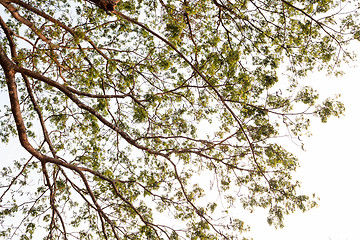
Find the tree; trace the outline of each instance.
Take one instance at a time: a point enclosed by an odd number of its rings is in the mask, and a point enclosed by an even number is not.
[[[269,1],[251,0],[228,1],[224,0],[168,1],[63,0],[59,1],[23,0],[1,0],[0,86],[7,90],[10,104],[4,106],[1,116],[0,137],[5,144],[12,136],[17,136],[21,144],[30,154],[30,159],[20,159],[1,171],[0,221],[2,228],[0,236],[12,238],[29,239],[43,235],[45,239],[239,239],[247,228],[243,219],[232,212],[237,206],[251,211],[258,207],[269,209],[268,223],[282,227],[284,216],[298,209],[305,211],[316,205],[312,196],[298,194],[299,182],[291,178],[298,165],[298,159],[283,146],[280,138],[285,136],[299,143],[300,136],[309,134],[310,118],[318,117],[325,123],[330,116],[340,116],[344,110],[342,103],[330,97],[322,102],[314,89],[300,84],[310,71],[325,69],[336,73],[340,62],[352,57],[343,47],[351,40],[359,37],[357,6],[351,11],[345,10],[344,3],[331,0],[273,0]]]

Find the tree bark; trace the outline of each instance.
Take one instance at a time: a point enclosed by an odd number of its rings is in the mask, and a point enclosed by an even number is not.
[[[94,3],[100,8],[106,11],[110,11],[110,12],[115,10],[116,5],[121,1],[119,0],[88,0]]]

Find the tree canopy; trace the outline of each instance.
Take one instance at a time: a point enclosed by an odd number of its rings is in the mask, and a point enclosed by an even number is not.
[[[300,137],[309,134],[310,119],[317,117],[325,123],[330,116],[340,116],[344,110],[344,105],[335,98],[321,99],[314,88],[301,84],[309,72],[322,69],[339,74],[339,63],[352,59],[352,54],[345,49],[347,43],[360,35],[356,2],[326,0],[128,0],[58,0],[0,0],[0,65],[0,86],[8,95],[9,103],[2,106],[0,114],[0,138],[3,143],[16,136],[31,157],[18,159],[1,170],[0,215],[0,237],[24,239],[187,239],[240,239],[247,229],[246,220],[237,212],[239,208],[252,211],[258,207],[268,209],[268,223],[282,227],[284,216],[298,209],[305,211],[316,205],[313,196],[298,194],[300,183],[291,177],[299,165],[297,157],[286,150],[284,139],[301,144]]]

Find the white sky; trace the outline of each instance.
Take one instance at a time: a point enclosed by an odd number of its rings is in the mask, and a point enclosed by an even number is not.
[[[360,61],[358,61],[359,68],[344,68],[346,74],[339,78],[329,77],[321,73],[312,74],[308,78],[308,83],[318,90],[322,96],[332,96],[338,93],[342,95],[341,100],[345,103],[346,109],[345,115],[339,119],[332,118],[325,125],[316,119],[312,122],[311,130],[313,136],[304,140],[306,152],[299,151],[295,153],[300,160],[301,166],[294,177],[302,182],[302,191],[309,194],[316,193],[321,199],[317,208],[304,213],[295,213],[285,218],[285,228],[276,230],[266,224],[266,211],[262,210],[255,211],[252,215],[243,218],[250,225],[252,230],[249,235],[256,240],[305,240],[356,240],[360,239],[360,156],[358,152],[360,145],[360,129],[359,125],[360,115]],[[1,159],[7,161],[18,158],[20,153],[15,140],[8,145],[0,144],[0,153]],[[354,51],[360,50],[360,43],[353,47]],[[2,109],[3,99],[3,95],[0,99]]]
[[[266,240],[270,239],[289,240],[360,240],[360,156],[359,152],[360,146],[360,71],[360,61],[356,61],[357,67],[350,68],[344,67],[346,74],[340,78],[330,77],[320,73],[311,74],[307,80],[321,95],[330,96],[341,93],[340,100],[345,104],[346,110],[345,115],[339,119],[331,118],[326,125],[317,120],[312,121],[311,130],[313,136],[304,140],[306,152],[301,151],[295,152],[300,161],[301,167],[294,176],[302,182],[302,190],[306,193],[315,193],[320,199],[318,207],[305,213],[299,212],[285,218],[285,228],[276,230],[266,224],[266,211],[256,211],[251,218],[251,236],[256,240]],[[360,55],[360,44],[355,44],[351,47]]]

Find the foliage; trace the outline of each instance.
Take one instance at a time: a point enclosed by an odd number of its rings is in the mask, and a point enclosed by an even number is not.
[[[345,109],[337,99],[328,98],[323,102],[314,89],[300,84],[309,71],[325,69],[335,73],[340,62],[352,57],[343,47],[351,40],[359,38],[357,7],[347,12],[345,1],[321,0],[233,0],[194,0],[153,0],[119,1],[114,11],[107,12],[92,3],[81,0],[1,0],[0,86],[7,90],[11,105],[3,107],[0,118],[0,136],[3,143],[13,136],[17,137],[32,157],[15,161],[13,167],[6,167],[1,172],[0,222],[2,229],[0,236],[8,238],[31,239],[42,235],[49,239],[240,239],[247,227],[244,221],[235,211],[239,206],[251,211],[258,207],[269,209],[268,223],[282,227],[284,216],[298,209],[304,211],[316,205],[312,197],[298,194],[299,182],[291,178],[299,164],[296,157],[285,149],[279,138],[286,136],[294,141],[300,136],[308,133],[310,118],[318,117],[325,123],[330,116],[340,116]],[[288,75],[288,82],[282,74]]]

